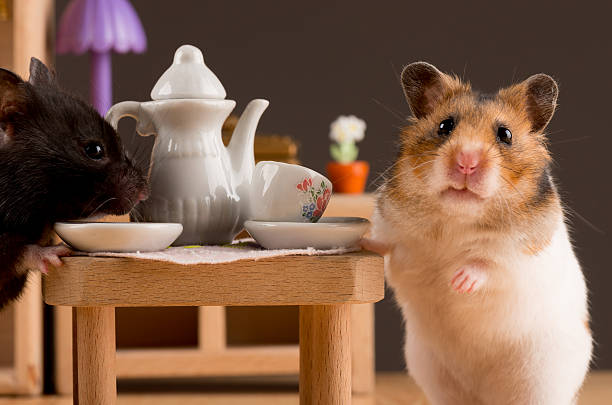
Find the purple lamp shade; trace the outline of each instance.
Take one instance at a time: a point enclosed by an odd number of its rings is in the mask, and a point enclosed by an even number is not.
[[[111,51],[122,53],[132,52],[141,53],[146,50],[147,43],[146,36],[138,15],[128,0],[72,0],[68,5],[61,18],[58,31],[56,48],[58,53],[71,53],[81,54],[89,50],[91,57],[91,87],[90,95],[92,103],[103,116],[112,104],[112,82]]]

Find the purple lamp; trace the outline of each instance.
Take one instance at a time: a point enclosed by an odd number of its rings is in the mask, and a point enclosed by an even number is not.
[[[128,0],[72,0],[66,8],[61,18],[57,38],[57,52],[61,54],[71,52],[79,54],[89,51],[91,55],[91,74],[90,97],[92,103],[101,115],[105,115],[112,104],[112,80],[111,51],[122,53],[132,52],[141,53],[145,51],[147,45],[146,36],[138,15]]]

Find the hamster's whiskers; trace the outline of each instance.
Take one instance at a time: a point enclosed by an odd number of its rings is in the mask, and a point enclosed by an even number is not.
[[[380,174],[373,180],[370,183],[370,185],[375,185],[378,180],[383,179],[384,181],[384,176],[390,171],[394,168],[401,162],[404,160],[402,159],[398,159]]]
[[[96,197],[94,196],[85,206],[79,215],[80,218],[82,218],[88,210],[91,205],[94,201]]]
[[[404,117],[398,112],[387,106],[378,100],[374,98],[372,98],[372,102],[373,101],[377,104],[395,117],[403,121],[406,121],[406,117]]]
[[[566,143],[577,142],[585,140],[592,138],[592,136],[588,135],[580,137],[566,139],[555,141],[554,140],[553,144],[557,145]],[[554,131],[557,132],[562,132],[560,131]]]
[[[500,167],[513,172],[516,174],[521,174],[521,172],[517,170],[501,164],[499,164],[499,168]]]
[[[501,174],[500,173],[500,177],[508,184],[512,187],[515,192],[521,196],[521,198],[525,199],[525,197],[507,178]]]
[[[498,199],[500,203],[500,210],[502,214],[502,221],[504,221],[505,216],[504,214],[507,208],[508,216],[507,214],[508,220],[509,225],[510,223],[510,227],[514,227],[513,220],[513,214],[514,212],[507,199],[503,194],[503,193],[498,192],[497,195]]]
[[[431,159],[421,163],[415,166],[412,166],[412,169],[413,171],[427,164],[434,163],[435,161],[435,159]]]
[[[131,218],[133,218],[136,223],[138,223],[144,220],[144,217],[142,213],[138,210],[136,206],[132,208],[128,214],[129,214]]]
[[[385,181],[390,182],[400,177],[404,176],[404,173],[400,172],[398,172],[398,173],[392,176],[385,179]],[[403,157],[394,163],[393,166],[394,166],[402,162],[407,158]],[[387,169],[383,174],[389,171]],[[426,173],[425,175],[426,179],[428,177]]]
[[[426,152],[428,153],[410,154],[406,154],[407,157],[416,157],[433,156],[440,156],[438,153],[434,152]]]
[[[570,206],[566,204],[564,204],[564,208],[568,210],[566,211],[571,215],[575,216],[581,220],[588,226],[593,230],[597,232],[602,235],[606,235],[606,232],[595,225],[580,214],[573,208]]]
[[[107,203],[113,200],[117,200],[119,198],[114,197],[110,197],[99,205],[98,206],[89,216],[94,216],[102,207],[103,206]]]

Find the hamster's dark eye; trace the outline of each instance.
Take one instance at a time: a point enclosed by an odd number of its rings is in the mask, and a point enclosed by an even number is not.
[[[84,147],[85,152],[88,157],[95,160],[99,160],[103,158],[104,156],[104,151],[103,146],[98,143],[94,142],[91,142]]]
[[[512,145],[512,134],[510,130],[507,128],[502,126],[498,128],[497,134],[497,138],[499,142],[502,142],[508,145]]]
[[[438,135],[444,136],[448,136],[453,130],[455,126],[455,122],[453,118],[449,118],[440,122],[438,129]]]

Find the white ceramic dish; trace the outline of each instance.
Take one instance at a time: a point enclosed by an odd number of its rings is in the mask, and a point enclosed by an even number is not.
[[[316,223],[284,222],[257,221],[251,220],[245,221],[245,227],[251,236],[262,246],[269,249],[298,249],[310,247],[318,249],[326,249],[355,246],[368,229],[370,223],[367,219],[354,217],[323,217]]]
[[[162,250],[166,248],[179,237],[183,229],[183,225],[176,223],[123,223],[83,222],[76,221],[72,222],[59,222],[54,225],[54,230],[67,244],[77,250],[87,252],[145,252]]]

